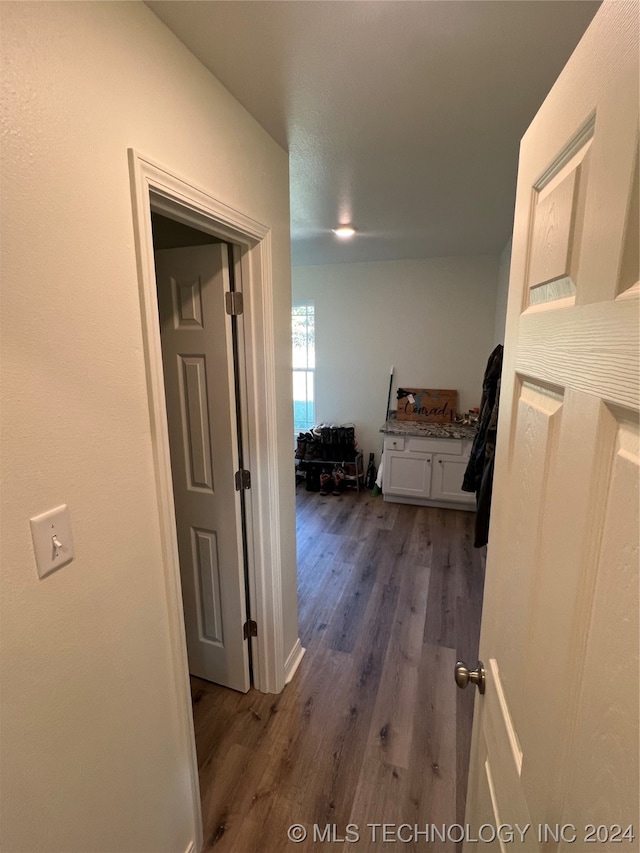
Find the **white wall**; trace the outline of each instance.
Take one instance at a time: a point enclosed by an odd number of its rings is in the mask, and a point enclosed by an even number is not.
[[[494,322],[494,345],[504,344],[505,331],[510,267],[512,244],[511,238],[504,248],[500,256],[499,262],[498,281],[496,295],[496,306]]]
[[[298,267],[292,269],[293,295],[295,300],[314,299],[316,315],[316,417],[319,422],[355,422],[360,446],[366,454],[375,451],[377,459],[381,448],[380,428],[384,421],[391,365],[396,368],[391,407],[395,408],[397,386],[458,389],[460,411],[479,405],[484,371],[493,341],[498,257],[483,256]]]
[[[272,230],[280,430],[279,467],[284,482],[291,477],[290,281],[287,156],[142,3],[3,3],[2,8],[3,141],[2,282],[2,585],[1,642],[2,850],[13,853],[121,853],[185,851],[195,832],[189,800],[188,754],[180,738],[170,650],[154,480],[127,155],[129,145]],[[70,506],[77,560],[42,581],[37,578],[28,518],[64,502]],[[294,488],[281,495],[286,657],[297,639],[295,583]]]

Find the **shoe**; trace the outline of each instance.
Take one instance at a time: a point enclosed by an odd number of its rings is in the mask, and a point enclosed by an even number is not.
[[[297,440],[297,445],[295,454],[295,458],[299,460],[303,460],[306,454],[307,440],[303,433],[300,433]]]
[[[320,443],[318,438],[312,433],[307,433],[305,436],[306,440],[305,459],[310,460],[308,459],[315,460],[320,458]]]
[[[346,483],[345,480],[345,470],[341,467],[336,467],[333,472],[333,476],[334,488],[332,494],[338,496],[344,491]]]
[[[329,490],[331,487],[332,480],[331,476],[327,473],[323,471],[320,475],[320,486],[319,495],[325,496],[329,494]]]

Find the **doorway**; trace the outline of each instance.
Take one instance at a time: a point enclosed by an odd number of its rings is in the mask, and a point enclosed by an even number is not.
[[[246,378],[247,452],[244,465],[252,471],[251,488],[246,494],[248,580],[258,636],[251,638],[254,687],[262,693],[281,693],[287,673],[294,670],[300,656],[300,643],[285,646],[285,596],[287,600],[287,629],[290,634],[291,613],[296,611],[290,588],[289,531],[280,511],[281,495],[287,487],[282,435],[278,433],[279,386],[276,377],[276,295],[271,228],[233,208],[135,150],[128,150],[141,324],[140,344],[144,352],[153,468],[155,476],[161,558],[158,568],[164,582],[173,676],[166,688],[176,699],[176,718],[183,752],[189,759],[187,769],[190,788],[197,849],[202,845],[200,796],[176,534],[154,262],[151,210],[239,247],[234,263],[240,266],[245,304],[245,335],[241,371]],[[276,259],[282,257],[281,246],[277,248]]]
[[[243,337],[241,270],[234,263],[237,247],[214,236],[152,211],[152,227],[175,515],[189,670],[190,674],[245,693],[251,685],[251,611],[248,573],[245,486],[250,486],[249,475],[243,476],[246,439],[242,431],[245,381],[240,369],[240,349]]]
[[[282,531],[279,512],[279,497],[282,487],[278,459],[279,442],[277,429],[273,267],[270,229],[172,173],[131,148],[128,152],[136,245],[142,330],[159,519],[159,532],[176,678],[175,690],[181,701],[185,736],[193,743],[190,699],[171,474],[154,261],[151,211],[237,246],[234,264],[240,270],[245,301],[245,332],[240,369],[246,380],[246,446],[245,466],[252,470],[251,489],[246,494],[247,554],[249,589],[259,636],[251,638],[254,686],[262,692],[277,693],[284,687],[286,668],[283,633]]]

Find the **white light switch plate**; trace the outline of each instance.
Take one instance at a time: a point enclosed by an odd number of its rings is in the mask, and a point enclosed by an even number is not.
[[[41,578],[72,561],[75,555],[69,515],[67,505],[62,505],[56,508],[32,518],[30,522],[38,572]]]

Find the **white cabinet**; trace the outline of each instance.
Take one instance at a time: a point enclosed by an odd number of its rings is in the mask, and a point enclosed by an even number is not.
[[[461,491],[461,486],[468,461],[468,457],[460,457],[438,454],[433,459],[430,497],[435,500],[462,502],[469,504],[475,509],[475,494]]]
[[[466,439],[432,438],[409,436],[386,435],[384,443],[385,450],[384,457],[383,492],[386,501],[430,505],[475,510],[475,494],[461,491],[461,486],[466,468],[472,442]]]
[[[432,456],[422,453],[414,453],[409,451],[385,450],[385,454],[383,474],[383,491],[385,495],[395,495],[419,498],[430,498],[432,469]]]

